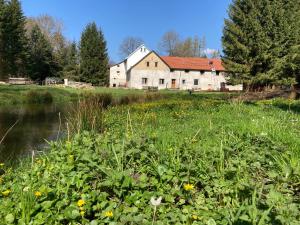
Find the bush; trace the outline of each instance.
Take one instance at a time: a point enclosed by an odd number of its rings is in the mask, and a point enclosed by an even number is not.
[[[26,101],[27,103],[36,104],[41,104],[43,103],[48,104],[53,102],[53,97],[51,93],[47,92],[40,92],[32,90],[26,94]]]

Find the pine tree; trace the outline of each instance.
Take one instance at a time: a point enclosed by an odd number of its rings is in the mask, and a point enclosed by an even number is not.
[[[17,0],[12,0],[7,3],[7,17],[5,27],[6,25],[6,33],[4,36],[4,54],[5,60],[7,64],[7,73],[11,76],[25,76],[26,74],[27,59],[28,57],[27,41],[25,33],[25,18],[22,11],[20,2]]]
[[[29,40],[30,50],[29,74],[32,79],[35,80],[42,81],[47,77],[49,77],[54,76],[56,69],[57,65],[55,64],[53,54],[53,50],[50,43],[49,42],[43,34],[38,26],[36,26],[38,25],[34,26],[30,34]]]
[[[6,78],[6,65],[4,52],[5,48],[4,50],[5,37],[7,28],[7,20],[6,22],[7,16],[7,7],[4,1],[5,0],[0,0],[0,80],[5,80]]]
[[[66,78],[77,81],[81,79],[79,77],[78,54],[77,46],[76,42],[73,42],[73,43],[69,45],[67,49],[66,62],[67,62],[65,66],[64,67],[63,73],[63,77]]]
[[[298,40],[299,35],[296,24],[300,15],[296,5],[300,5],[298,0],[235,0],[230,7],[229,12],[229,19],[225,19],[225,25],[223,33],[223,42],[224,54],[223,61],[226,69],[229,73],[233,83],[241,83],[252,87],[272,85],[290,85],[294,83],[297,71],[296,61],[292,59],[298,51],[296,46],[300,44]]]
[[[80,78],[82,81],[91,83],[94,85],[106,85],[108,81],[108,56],[107,52],[106,43],[104,36],[101,30],[97,28],[96,23],[89,23],[86,27],[81,36],[80,47]]]

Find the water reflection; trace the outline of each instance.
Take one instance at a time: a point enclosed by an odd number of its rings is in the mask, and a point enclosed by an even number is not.
[[[67,106],[51,104],[52,105],[31,105],[0,107],[0,141],[8,129],[17,121],[19,121],[8,134],[0,146],[0,162],[10,161],[26,155],[31,154],[32,150],[42,149],[41,146],[45,144],[47,140],[55,140],[57,137],[60,125],[59,112],[61,115],[62,125],[69,106]]]

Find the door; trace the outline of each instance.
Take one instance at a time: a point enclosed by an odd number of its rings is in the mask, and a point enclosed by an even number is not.
[[[176,79],[172,79],[171,86],[171,88],[176,88]]]

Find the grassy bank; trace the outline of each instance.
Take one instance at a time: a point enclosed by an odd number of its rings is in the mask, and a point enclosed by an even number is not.
[[[287,102],[282,100],[258,102],[250,104],[234,103],[228,100],[226,95],[216,94],[201,94],[190,96],[182,93],[155,101],[110,107],[105,111],[99,112],[99,107],[87,106],[92,113],[95,123],[101,123],[101,130],[94,129],[94,123],[82,130],[78,130],[66,140],[51,144],[51,150],[49,154],[35,158],[29,163],[24,163],[16,169],[11,169],[2,164],[2,170],[0,193],[0,224],[154,224],[284,224],[299,224],[300,218],[300,165],[299,112],[297,107],[299,102]],[[80,121],[83,116],[79,116],[76,121]]]
[[[4,85],[0,85],[0,105],[14,105],[32,103],[34,104],[54,102],[56,103],[73,101],[79,99],[81,95],[96,94],[111,94],[112,96],[117,98],[123,96],[131,94],[140,94],[144,91],[134,90],[117,89],[101,88],[97,87],[91,90],[81,89],[68,88],[58,87],[40,86],[36,85],[14,85],[8,86]]]

